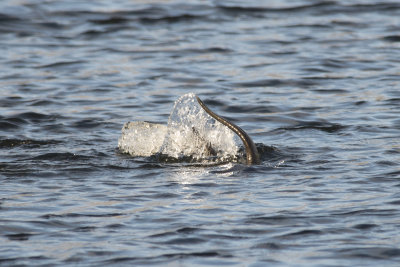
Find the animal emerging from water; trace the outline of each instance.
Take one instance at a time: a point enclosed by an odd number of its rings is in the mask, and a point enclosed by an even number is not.
[[[245,148],[246,154],[246,162],[248,165],[259,164],[260,162],[260,157],[256,147],[254,143],[248,134],[242,129],[238,126],[231,122],[219,116],[210,110],[198,96],[196,96],[196,98],[200,106],[212,117],[219,122],[226,126],[234,132],[242,141]]]
[[[200,98],[191,93],[178,99],[172,112],[169,118],[178,118],[178,124],[172,123],[171,129],[166,125],[141,121],[131,122],[125,123],[122,129],[122,134],[118,142],[118,146],[121,151],[136,156],[167,155],[173,154],[173,157],[187,156],[190,157],[193,153],[208,157],[216,157],[220,156],[221,149],[220,145],[226,145],[225,140],[221,140],[217,143],[204,132],[202,128],[196,128],[202,125],[194,122],[199,117],[198,110],[202,110],[216,121],[220,122],[222,127],[228,127],[228,132],[224,129],[220,129],[221,133],[229,134],[232,138],[235,133],[240,138],[243,143],[246,155],[246,164],[251,165],[260,163],[260,156],[254,143],[248,134],[238,126],[224,118],[216,114],[207,107]],[[186,109],[182,109],[175,107],[181,105],[186,101],[191,103],[197,100],[199,106]],[[183,127],[180,133],[180,119],[187,120],[183,124],[191,128]],[[233,132],[231,136],[229,130]],[[236,153],[232,150],[231,153]]]

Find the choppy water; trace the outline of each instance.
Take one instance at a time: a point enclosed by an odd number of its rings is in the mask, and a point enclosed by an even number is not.
[[[400,258],[400,2],[387,0],[322,1],[314,0],[276,1],[95,1],[61,1],[51,0],[17,1],[8,0],[0,2],[0,207],[0,265],[71,265],[88,266],[111,265],[135,265],[324,266],[398,266]],[[210,108],[241,126],[259,143],[277,148],[258,166],[248,166],[237,163],[200,167],[178,163],[161,163],[149,158],[134,158],[119,152],[117,146],[122,126],[126,121],[145,121],[166,123],[174,102],[179,96],[192,91],[199,95]]]

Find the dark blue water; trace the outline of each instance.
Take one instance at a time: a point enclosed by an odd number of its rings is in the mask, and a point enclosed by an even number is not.
[[[202,266],[399,266],[400,260],[400,3],[393,1],[364,0],[344,1],[299,0],[293,1],[58,1],[54,0],[18,1],[5,0],[0,5],[0,266],[53,265],[66,266],[137,265]],[[211,109],[245,129],[256,143],[275,148],[274,153],[266,153],[260,165],[248,166],[235,162],[208,166],[160,162],[152,158],[132,157],[119,152],[117,146],[122,126],[126,121],[145,121],[166,123],[174,102],[180,95],[195,91]]]

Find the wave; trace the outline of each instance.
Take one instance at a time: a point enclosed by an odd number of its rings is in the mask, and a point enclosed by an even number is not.
[[[23,146],[26,148],[36,148],[44,146],[53,145],[57,144],[62,143],[62,141],[56,140],[44,140],[24,139],[0,139],[0,149],[8,149],[16,147]]]

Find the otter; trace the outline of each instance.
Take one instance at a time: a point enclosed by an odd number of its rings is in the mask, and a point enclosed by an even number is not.
[[[197,95],[196,97],[198,102],[203,109],[213,118],[221,123],[226,126],[239,136],[239,137],[242,141],[244,145],[246,153],[246,161],[247,165],[259,164],[260,162],[260,158],[256,147],[254,143],[248,134],[238,126],[231,122],[219,116],[210,110],[202,101]]]

